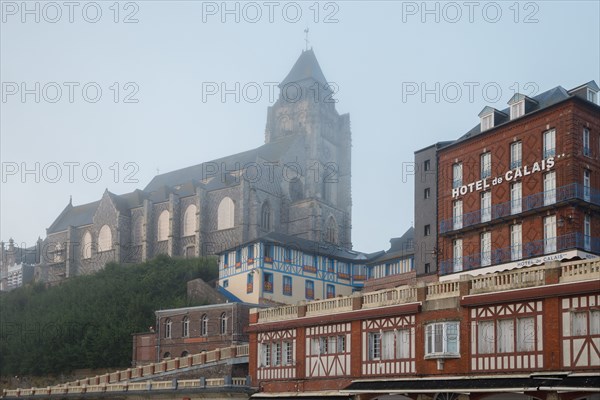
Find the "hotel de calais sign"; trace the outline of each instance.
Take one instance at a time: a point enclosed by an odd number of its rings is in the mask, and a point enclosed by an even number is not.
[[[555,163],[554,157],[550,157],[537,162],[532,165],[527,165],[506,171],[505,173],[492,179],[489,177],[458,187],[452,189],[452,198],[454,199],[472,192],[485,190],[493,186],[506,182],[510,182],[519,178],[530,175],[551,170],[554,167]]]

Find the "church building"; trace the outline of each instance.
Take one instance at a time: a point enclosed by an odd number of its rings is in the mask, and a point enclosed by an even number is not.
[[[324,241],[351,250],[351,136],[349,115],[337,113],[333,95],[312,49],[303,51],[291,70],[279,86],[279,99],[268,109],[264,144],[254,149],[155,176],[145,188],[121,195],[114,194],[106,190],[98,201],[80,205],[69,203],[47,230],[47,236],[43,243],[40,266],[36,270],[36,279],[51,282],[100,270],[108,262],[128,263],[141,262],[160,254],[190,257],[215,254],[273,232],[316,242]]]

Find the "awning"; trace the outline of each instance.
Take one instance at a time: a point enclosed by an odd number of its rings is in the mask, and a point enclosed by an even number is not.
[[[395,380],[391,379],[383,380],[360,380],[354,381],[347,387],[339,392],[346,394],[377,393],[397,394],[402,393],[426,393],[449,392],[465,393],[506,392],[550,391],[571,392],[600,392],[600,375],[557,376],[511,376],[491,377],[454,377],[450,378],[438,377],[419,378]]]
[[[331,400],[353,400],[352,396],[347,394],[342,394],[338,391],[314,391],[312,392],[284,392],[262,393],[257,393],[251,396],[251,400],[258,399],[272,400],[283,399],[296,398],[299,400],[320,400],[324,399]]]

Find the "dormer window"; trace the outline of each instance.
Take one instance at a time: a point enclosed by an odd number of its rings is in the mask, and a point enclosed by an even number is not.
[[[481,131],[484,131],[489,129],[493,127],[494,125],[493,113],[491,114],[489,114],[481,118]]]
[[[519,93],[515,93],[515,95],[509,100],[508,104],[510,108],[510,120],[513,120],[522,116],[536,109],[538,102],[531,98]]]
[[[511,120],[518,118],[524,115],[525,111],[525,100],[523,100],[511,105],[510,110],[510,116]]]
[[[588,87],[587,94],[587,100],[595,104],[597,104],[597,92],[589,88]]]

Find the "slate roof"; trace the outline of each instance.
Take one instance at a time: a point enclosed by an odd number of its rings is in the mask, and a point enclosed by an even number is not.
[[[537,102],[537,104],[533,105],[531,109],[527,114],[546,108],[572,97],[562,86],[558,86],[531,98]],[[481,124],[477,124],[476,126],[455,141],[454,143],[462,142],[481,133]],[[510,112],[510,108],[498,110],[508,116]],[[500,124],[495,124],[494,129],[504,123],[512,122],[508,120]],[[486,130],[486,132],[490,131],[494,128]]]
[[[342,248],[334,244],[323,242],[318,242],[298,237],[276,232],[271,232],[253,240],[244,243],[234,248],[227,249],[217,254],[222,254],[250,244],[259,242],[275,244],[284,246],[310,254],[317,254],[345,261],[369,261],[369,254]]]
[[[148,193],[161,190],[165,187],[173,187],[191,182],[198,182],[215,174],[215,178],[206,184],[205,188],[209,191],[229,186],[231,183],[222,178],[222,172],[231,171],[260,160],[271,161],[278,161],[288,150],[299,137],[291,135],[266,144],[254,149],[181,169],[158,175],[153,178],[148,185],[144,188],[144,192]]]
[[[398,238],[394,238],[390,239],[390,247],[387,251],[383,252],[378,256],[373,258],[368,264],[376,264],[390,260],[396,259],[404,257],[411,255],[414,255],[414,227],[411,226],[402,236]]]
[[[303,51],[298,59],[284,80],[279,85],[280,88],[285,86],[287,84],[294,83],[298,83],[298,84],[306,82],[316,81],[323,84],[328,83],[315,56],[314,51],[311,49]]]
[[[73,206],[70,202],[47,230],[47,234],[65,231],[70,226],[80,226],[92,224],[95,213],[100,203],[100,201],[93,202],[77,206]]]

